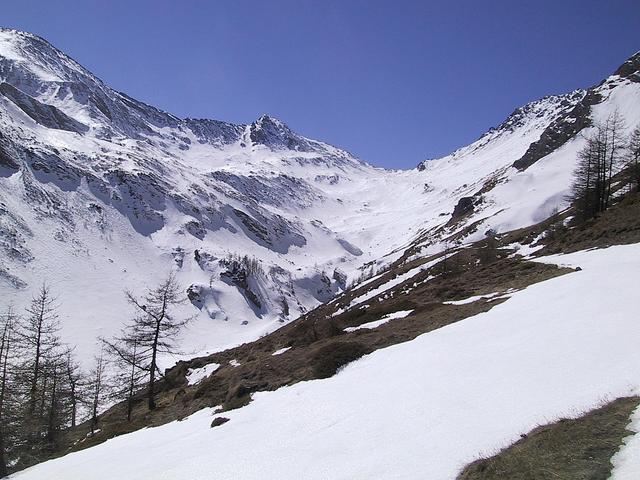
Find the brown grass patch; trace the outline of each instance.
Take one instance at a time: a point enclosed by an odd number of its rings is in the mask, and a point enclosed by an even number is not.
[[[612,466],[610,460],[622,444],[623,438],[631,433],[626,429],[631,414],[640,402],[638,396],[618,399],[577,419],[563,419],[549,425],[536,428],[516,443],[490,458],[477,460],[465,468],[459,476],[457,480],[547,480],[552,479],[575,480],[605,480],[610,477]]]

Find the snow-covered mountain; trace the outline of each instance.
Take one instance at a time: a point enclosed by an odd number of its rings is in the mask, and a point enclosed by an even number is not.
[[[584,140],[576,133],[618,107],[631,128],[640,122],[639,55],[635,56],[602,84],[592,89],[543,98],[519,109],[475,142],[441,159],[426,161],[411,171],[391,171],[371,166],[339,148],[300,136],[280,121],[267,115],[246,126],[214,120],[182,119],[117,92],[46,41],[29,33],[0,29],[0,249],[0,295],[3,304],[25,305],[36,285],[47,281],[58,296],[64,337],[85,358],[93,353],[96,337],[115,333],[126,317],[125,287],[137,293],[174,269],[191,302],[184,307],[184,315],[197,315],[181,342],[186,356],[248,341],[278,327],[331,298],[361,276],[401,257],[410,246],[411,255],[423,255],[442,247],[443,233],[462,232],[462,241],[478,240],[489,227],[503,232],[540,221],[563,205],[577,151]]]

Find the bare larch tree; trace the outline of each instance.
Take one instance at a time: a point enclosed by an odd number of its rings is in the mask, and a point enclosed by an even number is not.
[[[132,292],[127,292],[128,301],[134,307],[136,314],[120,339],[120,350],[124,357],[130,357],[134,355],[137,359],[132,363],[148,373],[147,396],[148,407],[151,411],[156,408],[155,397],[155,384],[157,376],[161,374],[157,362],[159,354],[174,354],[178,353],[175,341],[181,330],[190,319],[179,319],[174,316],[173,310],[179,305],[185,303],[186,299],[173,274],[171,274],[156,287],[148,290],[142,298],[136,297]]]

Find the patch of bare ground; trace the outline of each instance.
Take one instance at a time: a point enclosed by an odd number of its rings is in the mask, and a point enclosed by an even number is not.
[[[458,480],[547,480],[552,479],[575,480],[604,480],[609,478],[612,469],[611,458],[621,446],[623,438],[632,433],[627,430],[631,413],[640,403],[640,397],[629,397],[618,399],[575,419],[562,419],[549,425],[539,427],[524,435],[519,441],[490,458],[480,459],[467,466],[458,476]]]

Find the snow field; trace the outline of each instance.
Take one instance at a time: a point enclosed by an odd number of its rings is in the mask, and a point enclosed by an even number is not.
[[[579,265],[582,270],[541,282],[515,293],[505,302],[486,312],[421,336],[412,341],[379,350],[347,366],[332,378],[301,383],[272,392],[257,393],[249,406],[223,414],[232,420],[220,427],[210,428],[213,412],[204,409],[183,421],[118,437],[96,447],[44,463],[11,477],[20,480],[50,480],[74,476],[98,479],[127,478],[132,480],[297,478],[322,479],[453,479],[462,467],[482,455],[489,455],[519,439],[520,434],[564,416],[577,416],[605,400],[640,392],[640,349],[636,348],[640,332],[636,309],[637,284],[640,279],[640,243],[545,258],[539,261]],[[96,469],[94,465],[111,465],[110,471]]]

